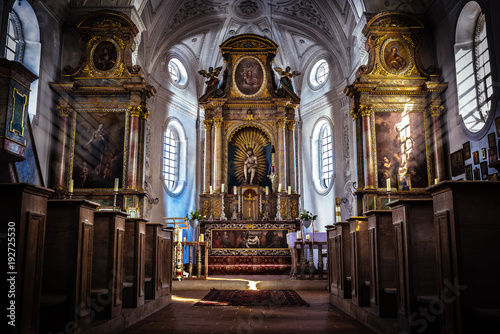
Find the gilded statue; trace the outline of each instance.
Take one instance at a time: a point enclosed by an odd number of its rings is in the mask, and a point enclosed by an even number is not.
[[[300,75],[302,73],[298,71],[295,71],[291,72],[291,70],[290,66],[287,66],[284,72],[281,67],[275,67],[274,69],[278,74],[282,76],[280,80],[283,86],[284,86],[291,91],[294,92],[294,91],[291,79],[296,76]]]
[[[214,71],[214,68],[210,66],[208,71],[204,70],[199,70],[198,73],[202,75],[204,77],[208,79],[205,83],[206,83],[206,87],[205,92],[206,93],[212,90],[216,87],[218,86],[219,80],[217,77],[220,73],[222,69],[222,66],[218,67],[216,67]]]

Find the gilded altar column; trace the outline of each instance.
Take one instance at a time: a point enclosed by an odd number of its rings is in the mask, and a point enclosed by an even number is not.
[[[209,189],[211,184],[211,165],[212,167],[211,160],[212,156],[211,152],[212,152],[211,148],[212,144],[212,120],[204,120],[203,123],[205,131],[204,159],[204,188],[203,193],[209,193]]]
[[[373,143],[371,125],[370,119],[372,110],[371,106],[361,105],[359,107],[359,114],[362,121],[363,143],[364,172],[364,183],[365,188],[376,188],[375,183],[374,161],[373,150]]]
[[[55,168],[54,187],[56,189],[65,189],[65,179],[68,172],[68,133],[70,118],[69,116],[72,114],[70,107],[67,105],[61,106],[60,104],[57,108],[57,112],[59,119],[58,146],[55,157],[56,164]]]
[[[437,178],[439,183],[445,179],[443,146],[442,143],[441,122],[440,119],[441,111],[444,107],[441,105],[430,105],[430,115],[432,118],[433,144],[434,164],[434,178]]]
[[[222,174],[223,170],[222,161],[223,161],[222,157],[223,153],[222,140],[222,135],[223,117],[213,117],[214,131],[214,158],[213,171],[214,179],[213,177],[214,186],[214,191],[220,191],[222,180]]]
[[[137,172],[138,158],[139,150],[138,152],[139,128],[139,118],[143,109],[139,106],[129,106],[130,113],[129,130],[129,136],[127,165],[127,169],[126,182],[124,182],[125,189],[136,189],[137,181]]]
[[[277,148],[278,158],[277,162],[278,176],[278,184],[282,184],[282,190],[286,191],[286,143],[285,139],[286,123],[286,117],[277,117],[276,121],[277,135]]]
[[[288,129],[288,177],[289,181],[288,185],[291,186],[292,191],[296,193],[296,177],[295,164],[296,160],[295,153],[295,133],[296,121],[294,120],[287,121]]]

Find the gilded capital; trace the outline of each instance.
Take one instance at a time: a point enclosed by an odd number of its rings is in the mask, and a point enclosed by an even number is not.
[[[288,120],[287,122],[288,128],[290,131],[294,131],[296,126],[296,121],[294,120]]]
[[[430,113],[431,117],[439,117],[441,114],[441,112],[444,108],[444,106],[440,105],[431,105],[429,108]]]
[[[277,117],[276,119],[276,123],[277,127],[281,128],[285,128],[286,124],[286,117]]]
[[[213,121],[215,128],[221,128],[223,123],[223,117],[215,117],[214,116]]]
[[[371,115],[372,107],[370,106],[364,105],[360,105],[359,108],[359,115],[362,117],[370,116]]]
[[[203,125],[205,129],[205,131],[210,131],[212,126],[212,120],[203,120]]]
[[[140,114],[142,119],[147,120],[148,116],[149,118],[150,112],[148,106],[146,105],[142,110]]]
[[[350,111],[351,116],[352,114],[353,120],[355,120],[359,117],[359,113],[356,109],[353,109],[351,110]]]
[[[59,105],[55,108],[57,108],[57,112],[59,117],[67,117],[71,115],[71,107],[67,106],[69,105],[65,105],[63,106]]]
[[[129,106],[130,116],[133,117],[139,117],[141,115],[142,109],[140,106]]]

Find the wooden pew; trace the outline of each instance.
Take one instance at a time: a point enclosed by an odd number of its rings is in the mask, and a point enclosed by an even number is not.
[[[39,315],[42,281],[43,253],[45,242],[45,237],[47,209],[47,199],[54,192],[49,189],[25,183],[17,184],[0,184],[0,207],[2,214],[2,233],[5,233],[5,240],[1,243],[5,269],[5,279],[15,278],[15,297],[11,299],[8,295],[8,291],[11,291],[11,284],[4,280],[1,285],[6,285],[3,305],[6,316],[2,321],[7,322],[12,320],[9,316],[12,311],[15,315],[15,327],[9,326],[8,333],[39,333]],[[11,306],[11,301],[15,301],[14,311],[8,310]],[[7,259],[12,254],[15,259]]]
[[[402,199],[387,203],[392,211],[392,218],[394,230],[394,242],[396,261],[396,277],[398,320],[398,324],[400,328],[410,333],[417,333],[421,328],[421,324],[414,319],[420,319],[418,313],[422,303],[430,303],[437,295],[436,247],[434,227],[432,198],[421,198],[419,199]],[[427,332],[432,332],[437,322],[425,320]]]
[[[392,212],[389,210],[373,210],[364,213],[368,220],[368,234],[370,254],[370,270],[371,276],[370,283],[370,296],[371,312],[380,317],[396,317],[396,298],[395,294],[391,293],[396,287],[394,236],[392,220]]]
[[[330,293],[341,298],[351,298],[351,262],[350,233],[350,227],[348,222],[339,222],[334,225],[327,226],[328,244],[328,258],[331,263],[329,266],[329,281]]]
[[[145,294],[145,266],[146,232],[146,227],[147,219],[139,218],[127,218],[125,221],[125,238],[124,261],[124,279],[123,302],[123,307],[129,308],[132,307],[139,307],[144,304]]]
[[[352,299],[352,303],[357,306],[370,306],[370,302],[369,298],[370,292],[370,272],[369,268],[370,264],[369,259],[368,230],[367,218],[355,216],[348,219],[350,230],[351,262],[351,281],[352,287],[351,291]]]
[[[65,322],[73,322],[79,329],[85,329],[90,321],[91,315],[91,300],[90,296],[91,282],[94,224],[94,213],[99,204],[85,200],[75,199],[73,200],[49,200],[46,235],[46,245],[44,253],[44,269],[42,293],[44,302],[41,313],[43,331],[54,330],[63,331]]]
[[[124,272],[123,266],[125,231],[125,220],[129,214],[119,211],[97,211],[94,215],[94,233],[93,244],[94,250],[92,262],[92,286],[91,293],[96,305],[96,318],[112,319],[121,315],[122,303],[123,278]]]
[[[480,327],[491,321],[491,327],[498,331],[498,325],[500,321],[500,267],[499,263],[500,255],[500,217],[499,212],[500,182],[464,181],[446,181],[433,186],[427,189],[432,195],[434,208],[433,213],[436,231],[437,245],[437,258],[439,299],[438,304],[444,310],[440,314],[440,329],[442,333],[491,333]]]
[[[173,267],[173,246],[174,229],[170,227],[166,227],[160,223],[146,223],[146,246],[145,269],[145,281],[146,299],[154,299],[171,294]]]

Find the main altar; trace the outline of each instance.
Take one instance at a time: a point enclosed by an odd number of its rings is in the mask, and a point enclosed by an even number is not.
[[[221,67],[198,72],[208,79],[205,92],[198,100],[205,113],[203,123],[205,131],[204,154],[204,187],[199,199],[202,215],[206,218],[199,222],[200,232],[208,243],[208,262],[210,274],[241,274],[245,273],[280,274],[290,271],[291,265],[290,249],[286,241],[287,234],[300,228],[299,213],[299,195],[297,191],[295,145],[295,111],[301,100],[295,93],[290,78],[299,73],[272,66],[278,47],[274,42],[267,38],[255,35],[239,35],[226,40],[219,48],[225,63],[224,71]]]

